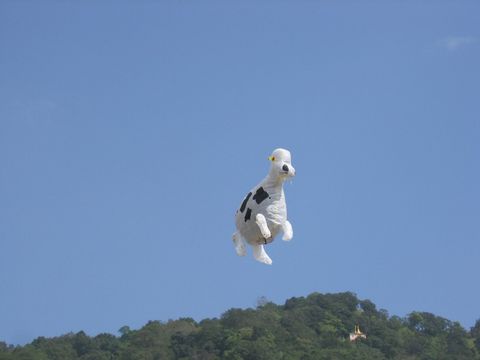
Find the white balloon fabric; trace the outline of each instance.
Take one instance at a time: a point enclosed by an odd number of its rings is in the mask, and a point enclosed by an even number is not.
[[[291,163],[291,155],[289,151],[284,149],[279,148],[274,150],[272,154],[269,158],[271,165],[268,175],[255,187],[247,194],[236,213],[235,221],[237,230],[232,236],[236,252],[240,256],[246,256],[246,242],[252,246],[254,258],[258,261],[271,265],[272,261],[265,251],[264,246],[272,242],[279,232],[283,232],[283,240],[288,241],[292,239],[293,235],[293,230],[291,225],[287,218],[287,209],[283,187],[284,181],[295,176],[295,170]]]

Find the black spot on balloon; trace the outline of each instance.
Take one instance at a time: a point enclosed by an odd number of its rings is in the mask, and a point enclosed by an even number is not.
[[[251,213],[253,211],[249,208],[248,207],[244,218],[245,223],[248,219],[249,221],[251,217]]]
[[[264,187],[259,187],[261,188],[258,188],[255,194],[252,199],[256,201],[257,204],[259,204],[269,197],[269,194],[262,188]]]
[[[283,171],[288,172],[289,170],[288,166],[285,164],[284,164],[282,168]]]
[[[249,199],[252,194],[250,191],[242,203],[240,209],[241,212],[243,213],[245,209],[247,203]]]

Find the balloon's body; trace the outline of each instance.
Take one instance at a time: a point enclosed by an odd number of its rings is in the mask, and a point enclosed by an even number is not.
[[[248,193],[244,201],[247,200],[244,207],[239,209],[236,214],[235,221],[238,232],[242,235],[247,242],[252,245],[265,244],[272,242],[276,235],[282,230],[282,226],[287,220],[287,211],[284,192],[281,185],[275,185],[266,183],[266,181],[262,181]],[[256,218],[258,214],[263,214],[270,232],[271,236],[266,239],[262,233],[261,228],[257,225]]]
[[[272,264],[271,260],[264,250],[264,245],[271,243],[280,232],[284,233],[283,240],[290,240],[293,235],[292,227],[287,218],[287,209],[283,187],[283,182],[289,178],[295,176],[295,170],[291,164],[291,157],[289,151],[282,149],[276,149],[270,157],[272,164],[269,173],[266,178],[262,181],[247,194],[236,213],[235,221],[237,230],[233,235],[234,244],[238,255],[242,256],[246,255],[245,242],[251,245],[253,249],[255,259],[266,264]]]

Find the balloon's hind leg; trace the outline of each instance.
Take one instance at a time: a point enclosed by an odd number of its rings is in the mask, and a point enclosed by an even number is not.
[[[246,250],[245,241],[242,236],[237,230],[232,236],[232,238],[235,248],[236,252],[238,256],[245,256],[246,254]]]
[[[252,245],[254,258],[258,261],[266,264],[271,265],[272,263],[272,261],[265,251],[263,245]]]

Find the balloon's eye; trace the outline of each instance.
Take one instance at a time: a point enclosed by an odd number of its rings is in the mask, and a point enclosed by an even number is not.
[[[275,156],[270,156],[269,159],[271,161],[275,161]]]

